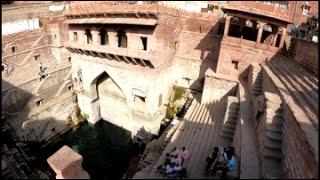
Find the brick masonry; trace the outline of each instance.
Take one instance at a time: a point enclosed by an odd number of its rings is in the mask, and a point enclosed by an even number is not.
[[[296,39],[292,39],[291,42],[291,46],[294,46],[290,49],[289,47],[289,53],[292,54],[293,57],[292,58],[293,60],[299,63],[304,67],[316,74],[318,74],[318,66],[319,62],[318,57],[318,43],[308,41],[304,40]]]

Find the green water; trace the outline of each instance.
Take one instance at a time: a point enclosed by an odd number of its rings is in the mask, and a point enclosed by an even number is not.
[[[132,143],[131,138],[130,132],[116,126],[101,119],[95,126],[91,126],[87,123],[82,124],[79,128],[74,131],[69,132],[62,137],[60,142],[52,148],[50,148],[50,151],[55,150],[55,151],[63,145],[67,145],[76,151],[83,156],[83,168],[90,174],[90,178],[109,179],[120,179],[126,171],[128,167],[131,158],[139,152],[136,146]]]

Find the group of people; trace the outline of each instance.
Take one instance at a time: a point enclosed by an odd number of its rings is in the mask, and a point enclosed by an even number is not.
[[[222,175],[221,173],[222,178],[226,178],[227,172],[228,172],[232,171],[235,167],[235,160],[234,156],[235,150],[233,146],[228,146],[221,149],[217,148],[219,147],[214,147],[212,151],[210,153],[206,160],[207,160],[207,164],[205,169],[205,173],[208,174],[210,173],[215,174],[218,170],[222,171]]]
[[[186,169],[181,167],[190,156],[190,151],[184,147],[183,146],[181,150],[174,147],[174,148],[171,152],[166,154],[166,156],[164,166],[159,166],[158,169],[166,175],[172,177],[182,177],[186,175]]]

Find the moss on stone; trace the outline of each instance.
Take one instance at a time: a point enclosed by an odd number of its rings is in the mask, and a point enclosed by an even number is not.
[[[171,97],[168,104],[166,112],[166,114],[165,118],[170,119],[171,119],[180,111],[182,107],[178,107],[175,102],[178,100],[179,100],[185,96],[187,91],[186,92],[186,88],[175,86],[174,85],[172,89],[173,93],[173,98]]]

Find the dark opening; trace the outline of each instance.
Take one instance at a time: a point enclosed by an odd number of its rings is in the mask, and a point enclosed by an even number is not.
[[[143,49],[141,50],[147,50],[147,37],[141,37],[142,45],[143,45]]]
[[[68,62],[71,63],[71,57],[68,57]]]
[[[236,17],[232,17],[234,18],[231,18],[230,23],[228,34],[228,36],[238,37],[239,39],[241,36],[241,32],[242,34],[241,30],[242,24],[241,26],[240,18]]]
[[[85,32],[85,33],[87,37],[87,44],[91,44],[92,42],[92,35],[90,31],[90,29],[86,29]]]
[[[272,29],[271,25],[266,24],[264,27],[264,28],[261,39],[260,43],[267,44],[271,43],[272,39],[272,33],[273,29]]]
[[[238,70],[238,66],[239,62],[238,61],[234,61],[233,59],[232,63],[234,66],[234,68]]]
[[[280,43],[282,35],[280,34],[279,33],[276,41],[276,45],[274,46],[279,47],[280,45]]]
[[[145,97],[140,97],[142,96],[135,95],[134,101],[136,102],[140,102],[138,101],[143,102],[145,103]]]
[[[36,101],[37,106],[41,106],[42,104],[42,100],[37,100],[39,101]]]
[[[35,55],[34,57],[34,61],[35,59],[36,61],[40,59],[40,55]]]
[[[75,32],[73,33],[74,37],[73,40],[74,38],[74,42],[77,42],[78,40],[77,32]]]
[[[243,26],[242,31],[243,39],[249,40],[252,41],[256,41],[257,37],[258,30],[255,26],[253,22],[254,21],[248,20],[247,19],[245,26]]]
[[[106,30],[102,29],[100,31],[100,43],[101,45],[105,45],[108,44],[108,36]]]
[[[120,32],[119,30],[117,34],[118,40],[118,47],[127,48],[127,37],[125,33],[126,32],[124,32],[120,30]]]
[[[55,40],[57,37],[55,34],[54,36]]]
[[[11,47],[12,54],[13,53],[15,53],[16,49],[16,47],[15,46]]]
[[[73,85],[69,85],[68,88],[69,91],[73,89]]]

